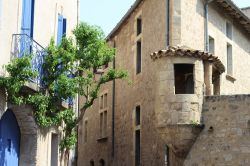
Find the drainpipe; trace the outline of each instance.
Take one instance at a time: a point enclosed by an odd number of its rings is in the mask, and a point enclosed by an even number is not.
[[[116,87],[115,80],[113,80],[112,93],[112,157],[114,157],[115,145],[115,89]],[[113,69],[117,68],[116,67],[115,62],[116,62],[114,57],[113,64]],[[114,40],[114,46],[112,47],[116,48],[116,43]]]
[[[204,4],[205,14],[205,52],[208,52],[209,50],[209,44],[208,29],[208,4],[212,2],[214,0],[205,0],[205,6]]]
[[[166,46],[168,47],[170,44],[170,0],[166,0]]]

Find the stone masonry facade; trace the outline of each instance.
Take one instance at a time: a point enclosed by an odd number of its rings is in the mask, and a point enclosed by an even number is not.
[[[205,127],[200,134],[188,155],[184,164],[184,165],[189,166],[203,166],[207,165],[212,166],[223,166],[230,165],[245,166],[250,165],[249,154],[250,156],[250,95],[236,95],[234,96],[207,96],[204,101],[202,118],[205,125]]]
[[[107,166],[180,166],[184,165],[191,166],[249,165],[248,160],[250,139],[248,140],[249,103],[250,99],[248,95],[233,95],[238,94],[250,94],[250,81],[249,68],[250,37],[246,27],[240,19],[236,19],[224,8],[230,8],[239,15],[244,13],[237,13],[239,9],[229,0],[215,0],[208,4],[208,37],[214,40],[214,50],[210,52],[205,51],[205,21],[204,0],[137,0],[128,12],[107,38],[110,46],[116,48],[116,57],[114,63],[110,63],[108,69],[114,67],[118,69],[124,69],[128,71],[131,83],[119,80],[108,83],[102,87],[99,99],[95,101],[91,109],[87,110],[79,127],[78,138],[78,165],[82,166],[95,165],[103,165],[103,160]],[[191,92],[178,93],[178,81],[182,79],[193,78],[187,86]],[[107,117],[103,119],[102,97],[107,93],[106,105]],[[138,42],[141,48],[141,70],[137,73],[138,63]],[[232,63],[228,61],[227,45],[232,46]],[[227,25],[231,25],[233,33],[231,39],[227,35]],[[138,18],[141,22],[142,31],[138,35]],[[181,77],[177,71],[178,67],[185,74]],[[106,124],[106,134],[102,135],[102,129]],[[246,24],[250,23],[244,14]],[[233,69],[229,72],[230,64]],[[138,131],[140,135],[138,144]]]

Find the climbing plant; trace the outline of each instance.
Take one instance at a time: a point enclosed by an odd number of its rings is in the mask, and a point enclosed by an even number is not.
[[[0,86],[6,90],[8,102],[19,105],[24,104],[30,104],[34,110],[34,117],[38,126],[42,128],[46,128],[60,125],[64,126],[63,138],[61,142],[61,150],[68,152],[76,143],[76,133],[77,126],[83,118],[85,112],[93,103],[95,99],[97,99],[101,85],[115,79],[126,79],[128,75],[125,70],[108,69],[97,77],[95,71],[101,68],[114,59],[115,50],[109,47],[105,40],[104,35],[101,29],[97,27],[88,25],[85,23],[81,23],[73,30],[74,39],[64,37],[58,47],[52,39],[45,51],[44,62],[42,68],[43,69],[42,84],[39,91],[31,93],[24,92],[23,89],[26,83],[37,76],[37,72],[32,69],[32,55],[29,55],[14,59],[6,66],[6,71],[8,72],[8,76],[0,77]],[[75,98],[78,93],[85,98],[82,108],[79,109],[79,114],[77,117],[72,107],[63,108],[61,104],[63,100],[67,100],[70,98]]]

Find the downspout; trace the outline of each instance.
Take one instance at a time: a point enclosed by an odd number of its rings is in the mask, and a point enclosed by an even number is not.
[[[166,0],[166,46],[168,47],[170,44],[170,0]]]
[[[113,80],[112,93],[112,156],[114,159],[115,143],[115,91],[116,85],[115,80]],[[116,61],[114,57],[113,64],[113,69],[117,68],[116,67],[115,63]],[[114,44],[113,47],[116,48],[116,43],[114,40]]]
[[[204,35],[205,39],[205,49],[204,47],[205,52],[208,52],[209,50],[209,43],[208,28],[208,7],[209,3],[210,3],[214,0],[205,0],[205,6],[204,4],[205,14],[205,31],[204,29],[205,33],[205,37]]]

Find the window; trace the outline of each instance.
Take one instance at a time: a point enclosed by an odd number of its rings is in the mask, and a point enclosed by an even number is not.
[[[227,74],[233,76],[233,64],[232,49],[232,45],[228,43],[227,44]]]
[[[169,166],[170,165],[169,158],[170,157],[169,152],[169,148],[166,144],[165,147],[165,166]]]
[[[141,41],[137,41],[137,46],[136,61],[136,74],[142,73],[141,72]]]
[[[105,161],[102,159],[101,158],[99,162],[100,166],[105,166]]]
[[[107,98],[108,96],[106,92],[105,94],[101,95],[100,98],[100,138],[104,138],[107,137],[107,113],[108,103]]]
[[[213,38],[209,36],[209,53],[215,54],[213,53],[215,53],[215,49],[214,40]]]
[[[141,144],[140,139],[140,130],[136,130],[135,133],[135,166],[140,166],[141,164],[141,162],[140,157],[141,159],[140,152],[140,147],[141,149],[140,144]]]
[[[67,22],[66,18],[62,17],[64,16],[60,14],[58,14],[58,21],[57,36],[57,45],[60,45],[63,35],[64,35],[66,34]]]
[[[216,95],[220,95],[220,73],[214,66],[212,69],[212,78],[213,90],[213,94]]]
[[[174,68],[175,84],[175,94],[194,94],[194,80],[193,75],[194,65],[192,64],[174,64]]]
[[[92,159],[90,162],[90,166],[94,166],[94,161]]]
[[[104,138],[107,137],[107,111],[104,111],[100,113],[100,138]]]
[[[140,106],[136,106],[135,119],[136,123],[135,121],[136,125],[136,126],[140,125]]]
[[[88,122],[89,121],[85,120],[84,129],[84,142],[86,143],[87,142],[88,132]]]
[[[141,34],[142,30],[142,20],[139,16],[139,18],[137,18],[137,36]]]
[[[226,36],[230,39],[232,39],[232,24],[228,22],[226,24]]]
[[[100,100],[99,105],[100,105],[100,109],[107,109],[107,96],[108,98],[107,93],[104,94],[100,96]]]

